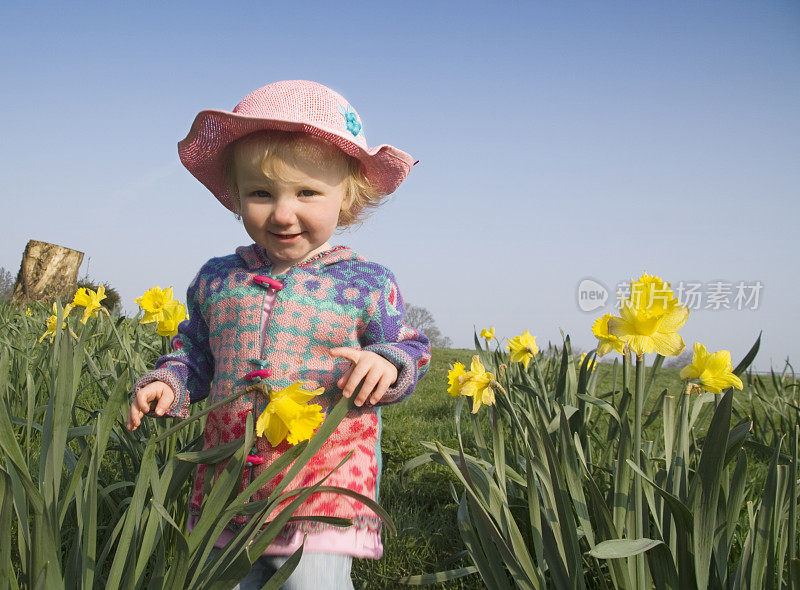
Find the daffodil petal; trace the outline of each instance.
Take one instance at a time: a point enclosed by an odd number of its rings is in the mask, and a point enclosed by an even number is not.
[[[285,439],[288,433],[288,428],[280,418],[276,416],[272,416],[266,432],[267,438],[271,446],[276,447]]]
[[[622,339],[627,336],[635,334],[635,329],[634,324],[623,315],[623,317],[618,317],[612,316],[607,323],[607,327],[609,336],[615,336]]]
[[[687,306],[677,305],[674,309],[663,316],[659,325],[659,331],[668,332],[675,332],[682,328],[686,322],[689,315],[689,310]]]
[[[613,350],[613,347],[606,341],[599,341],[596,351],[597,356],[601,357]]]
[[[476,395],[474,396],[473,397],[473,404],[471,412],[472,414],[476,414],[479,410],[481,405],[481,401],[480,396]]]
[[[268,427],[270,419],[271,413],[265,410],[258,418],[256,424],[256,434],[263,437]]]
[[[716,373],[732,371],[732,364],[729,351],[723,350],[711,354],[706,361],[706,367],[711,371]]]
[[[681,336],[677,333],[669,333],[657,332],[650,337],[654,345],[654,350],[659,354],[663,356],[677,356],[685,349],[685,344]]]
[[[704,366],[706,362],[709,355],[705,346],[698,342],[693,345],[693,355],[692,364],[699,366]]]
[[[700,373],[695,366],[690,364],[684,367],[680,372],[680,377],[682,380],[693,379],[699,378]]]
[[[638,356],[645,354],[652,353],[655,349],[654,339],[651,336],[635,335],[623,336],[621,337],[626,343],[632,352]]]

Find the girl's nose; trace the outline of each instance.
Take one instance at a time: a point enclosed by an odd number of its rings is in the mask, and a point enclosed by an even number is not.
[[[278,198],[272,211],[271,218],[272,223],[283,226],[293,225],[296,220],[294,204],[291,199]]]

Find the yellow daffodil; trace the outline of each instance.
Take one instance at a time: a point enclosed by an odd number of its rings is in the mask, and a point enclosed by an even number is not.
[[[729,350],[722,350],[709,355],[705,346],[695,342],[692,363],[681,370],[680,377],[685,380],[692,379],[699,379],[702,388],[712,393],[719,394],[724,388],[733,387],[742,390],[743,384],[740,378],[734,374]]]
[[[294,445],[304,440],[310,439],[325,417],[321,406],[316,404],[308,405],[308,401],[314,397],[323,393],[324,388],[319,388],[313,391],[307,391],[302,389],[303,382],[296,382],[281,390],[274,390],[270,392],[270,401],[263,413],[259,417],[256,424],[256,432],[258,436],[266,436],[269,442],[273,447],[277,447],[285,438],[289,444]]]
[[[520,336],[510,339],[507,348],[511,354],[509,359],[513,362],[522,362],[526,370],[530,360],[534,355],[538,353],[538,348],[535,341],[535,337],[530,334],[526,329]]]
[[[26,316],[32,316],[33,314],[30,308],[28,306],[25,311]]]
[[[87,320],[98,312],[105,309],[100,302],[106,298],[104,285],[100,285],[96,292],[87,288],[79,288],[75,294],[72,303],[73,307],[81,306],[85,307],[84,313],[80,323],[86,324]]]
[[[160,322],[164,317],[165,308],[173,299],[173,288],[169,287],[162,290],[159,286],[155,286],[147,291],[141,296],[133,300],[145,311],[143,319],[139,322],[142,324],[154,322]]]
[[[593,359],[588,365],[587,369],[590,374],[595,370],[596,366],[596,360]],[[578,367],[580,368],[582,366],[587,355],[587,353],[582,353],[578,363]]]
[[[485,339],[487,342],[492,340],[495,339],[495,329],[492,325],[487,329],[483,329],[481,333],[481,337]]]
[[[177,335],[178,326],[183,320],[187,319],[186,310],[185,306],[176,300],[171,300],[166,303],[162,309],[161,316],[162,316],[157,325],[157,333],[162,336],[171,337]]]
[[[609,333],[608,324],[609,320],[613,317],[611,314],[605,314],[594,322],[592,328],[592,332],[599,341],[596,352],[597,356],[602,356],[614,350],[619,353],[623,353],[625,344],[621,339],[614,335]]]
[[[447,391],[449,395],[455,397],[459,395],[462,385],[461,377],[466,374],[466,370],[465,365],[459,362],[456,362],[448,374],[448,387]]]
[[[57,324],[57,307],[55,303],[53,303],[53,315],[47,318],[46,323],[46,330],[39,339],[39,343],[43,341],[45,337],[49,336],[51,343],[55,336]],[[66,319],[73,307],[71,304],[67,304],[63,309],[63,320],[67,320]],[[62,330],[66,328],[66,322],[62,320]]]
[[[651,276],[644,273],[638,281],[631,281],[631,293],[629,298],[622,302],[620,310],[621,317],[611,317],[608,322],[608,333],[622,339],[637,356],[654,351],[664,356],[678,356],[685,347],[682,337],[676,332],[684,325],[689,314],[689,308],[679,304],[668,283],[656,276]]]
[[[470,396],[473,398],[472,414],[476,414],[482,404],[489,405],[493,405],[495,401],[495,395],[494,388],[497,384],[494,375],[486,371],[479,359],[477,355],[473,357],[470,369],[463,377],[463,383],[460,391],[461,395]]]

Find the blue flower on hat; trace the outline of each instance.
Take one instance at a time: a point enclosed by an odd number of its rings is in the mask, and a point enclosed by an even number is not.
[[[362,125],[358,118],[358,116],[349,104],[346,108],[340,105],[339,108],[340,113],[344,116],[346,129],[352,133],[355,138],[361,133]]]

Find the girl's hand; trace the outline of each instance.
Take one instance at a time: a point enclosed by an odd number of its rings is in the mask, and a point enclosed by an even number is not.
[[[170,386],[163,382],[159,381],[155,381],[139,389],[136,395],[136,399],[131,405],[127,419],[127,429],[133,431],[137,429],[141,422],[141,418],[151,410],[151,402],[156,401],[155,412],[158,416],[162,416],[169,408],[172,404],[175,398],[174,392]]]
[[[338,347],[330,350],[330,354],[335,357],[344,358],[354,363],[337,382],[338,387],[342,388],[344,397],[350,397],[360,383],[363,383],[354,404],[360,407],[368,398],[373,405],[379,402],[391,385],[397,380],[398,372],[394,364],[378,354],[368,351],[345,347]]]

